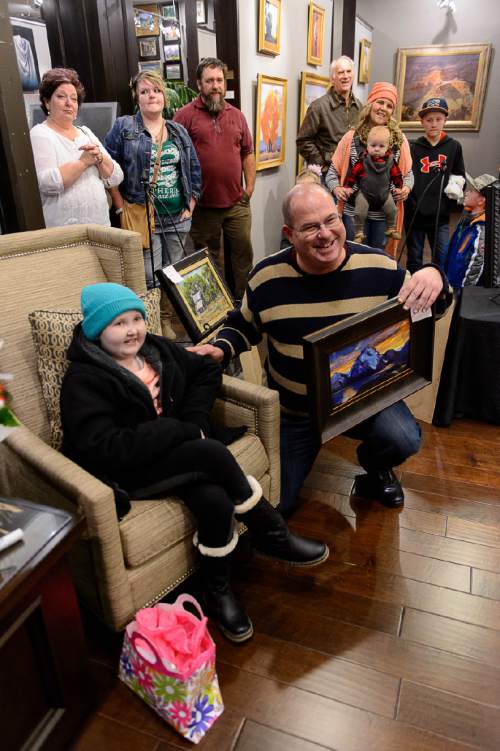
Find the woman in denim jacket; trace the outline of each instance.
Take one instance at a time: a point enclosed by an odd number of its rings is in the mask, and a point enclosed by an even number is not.
[[[125,203],[145,205],[145,190],[149,190],[154,206],[155,230],[152,238],[154,270],[173,263],[184,257],[184,243],[191,226],[192,212],[201,192],[201,169],[192,141],[183,126],[171,121],[165,121],[162,116],[166,101],[164,83],[159,73],[147,71],[136,76],[132,84],[132,92],[139,111],[133,116],[123,116],[117,119],[105,138],[106,149],[123,169],[124,179],[119,189],[113,191],[113,201],[116,211],[121,216],[122,227],[131,228],[123,219]],[[154,287],[150,250],[146,250],[144,255],[147,287]],[[161,144],[161,152],[156,179],[154,175],[157,152]],[[150,245],[144,238],[144,246]]]

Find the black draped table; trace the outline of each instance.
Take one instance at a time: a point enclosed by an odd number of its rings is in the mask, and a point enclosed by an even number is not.
[[[464,287],[460,301],[456,307],[450,329],[433,421],[435,425],[448,427],[454,417],[470,417],[500,424],[500,289],[488,289],[480,287]]]

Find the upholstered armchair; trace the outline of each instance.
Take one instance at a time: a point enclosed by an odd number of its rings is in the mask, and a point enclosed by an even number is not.
[[[0,236],[0,338],[5,341],[0,357],[0,370],[15,374],[10,386],[14,411],[22,423],[0,446],[0,495],[23,498],[75,511],[86,517],[86,533],[73,552],[71,561],[77,590],[87,606],[115,630],[122,629],[140,607],[152,604],[181,583],[194,570],[193,519],[182,503],[176,499],[133,501],[131,511],[118,522],[113,491],[60,453],[57,392],[65,367],[64,352],[78,317],[80,289],[86,284],[107,281],[128,285],[141,295],[146,295],[141,244],[136,233],[90,225],[66,227]],[[279,495],[279,408],[277,392],[225,375],[222,392],[214,408],[215,418],[229,425],[248,425],[248,432],[229,447],[245,472],[256,476],[270,501],[276,505]],[[158,294],[147,293],[148,324],[155,333],[160,333]]]

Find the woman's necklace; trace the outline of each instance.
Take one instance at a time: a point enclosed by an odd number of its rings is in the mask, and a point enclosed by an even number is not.
[[[160,127],[154,131],[151,127],[148,126],[148,129],[151,135],[152,139],[155,144],[158,144],[161,140],[161,139],[163,132],[164,126],[164,122],[162,118]]]

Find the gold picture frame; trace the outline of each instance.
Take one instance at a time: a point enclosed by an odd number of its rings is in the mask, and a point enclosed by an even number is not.
[[[325,16],[326,12],[324,8],[311,1],[309,7],[308,26],[307,64],[319,66],[323,64],[324,50],[324,46]]]
[[[399,48],[397,58],[397,78],[398,102],[395,115],[404,130],[421,130],[421,123],[417,113],[425,100],[432,98],[445,98],[450,109],[445,131],[479,131],[480,127],[492,47],[490,43],[477,44],[433,45],[422,47]]]
[[[160,32],[159,21],[159,9],[157,4],[134,5],[134,11],[135,33],[137,37],[146,36],[159,36]]]
[[[370,40],[364,38],[360,40],[358,72],[358,83],[365,84],[370,82],[371,66],[372,44]]]
[[[282,165],[285,160],[287,85],[287,79],[258,74],[257,87],[256,124],[255,143],[256,169],[261,170]]]
[[[281,0],[259,0],[259,11],[258,52],[260,52],[275,56],[280,54],[281,7],[282,3]]]
[[[311,103],[327,92],[330,86],[330,81],[329,77],[324,76],[306,71],[301,71],[300,93],[299,106],[299,130],[307,111]],[[304,158],[297,152],[298,161],[297,162],[297,175],[303,170]]]

